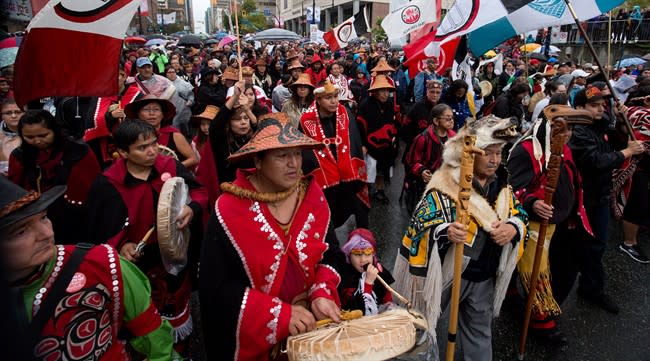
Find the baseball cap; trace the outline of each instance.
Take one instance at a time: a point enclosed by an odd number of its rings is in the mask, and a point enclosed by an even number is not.
[[[141,57],[136,60],[136,66],[138,67],[142,67],[146,65],[152,65],[152,63],[150,59],[146,57]]]
[[[588,103],[596,102],[604,98],[604,95],[598,87],[592,85],[588,85],[587,87],[577,92],[574,98],[574,106],[583,106]]]
[[[571,74],[574,78],[583,77],[587,78],[590,74],[585,71],[581,69],[575,69]]]

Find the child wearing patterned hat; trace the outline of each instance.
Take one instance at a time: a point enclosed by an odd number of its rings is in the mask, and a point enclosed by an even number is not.
[[[390,284],[395,281],[389,271],[383,268],[378,259],[376,252],[376,242],[372,232],[364,228],[358,228],[351,232],[347,241],[342,248],[347,262],[341,273],[341,280],[338,289],[342,310],[362,310],[365,315],[374,315],[392,306],[392,294],[376,279],[379,275],[386,283]]]

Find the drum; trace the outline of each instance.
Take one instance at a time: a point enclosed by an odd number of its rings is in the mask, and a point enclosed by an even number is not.
[[[404,309],[393,309],[380,314],[342,322],[338,324],[330,324],[306,333],[289,337],[287,341],[287,353],[289,360],[317,360],[321,361],[332,360],[360,361],[385,360],[402,354],[412,349],[416,341],[416,326],[419,324],[415,316]]]
[[[161,190],[159,197],[157,212],[157,234],[159,246],[163,262],[168,272],[172,274],[176,274],[185,266],[187,259],[187,252],[190,239],[190,233],[189,226],[181,230],[177,228],[177,219],[187,202],[189,197],[189,190],[182,177],[172,177],[165,181]]]
[[[174,159],[179,160],[178,156],[175,151],[168,147],[160,144],[158,146],[160,153],[160,154],[173,157]]]

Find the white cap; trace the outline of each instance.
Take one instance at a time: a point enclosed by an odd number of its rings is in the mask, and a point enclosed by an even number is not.
[[[581,69],[575,69],[571,74],[574,78],[583,77],[587,77],[591,75],[585,71]]]

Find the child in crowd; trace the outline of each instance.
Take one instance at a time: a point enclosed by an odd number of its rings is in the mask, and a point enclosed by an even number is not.
[[[390,272],[382,267],[378,260],[376,252],[376,241],[371,231],[363,228],[357,228],[350,233],[348,240],[342,248],[346,256],[347,263],[341,273],[341,280],[338,290],[343,310],[362,310],[365,315],[374,315],[393,306],[392,295],[377,279],[378,274],[386,283],[391,284],[394,280]]]

